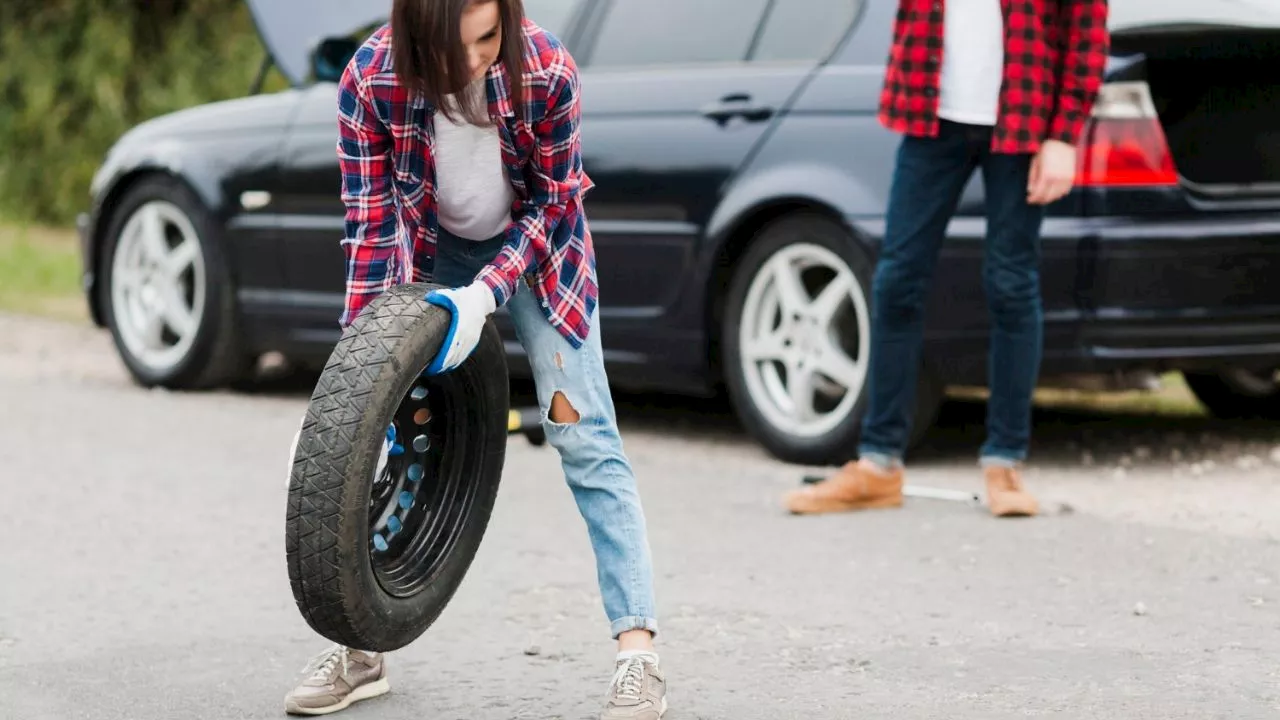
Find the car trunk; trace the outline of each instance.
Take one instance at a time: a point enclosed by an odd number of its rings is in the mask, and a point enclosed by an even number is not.
[[[1280,196],[1280,29],[1198,27],[1129,36],[1119,35],[1113,41],[1118,51],[1140,51],[1146,58],[1146,72],[1151,95],[1179,176],[1190,192],[1226,198],[1249,196]]]

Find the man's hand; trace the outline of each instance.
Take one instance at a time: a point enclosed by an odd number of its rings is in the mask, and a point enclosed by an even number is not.
[[[427,367],[426,374],[433,375],[448,372],[462,364],[474,350],[478,343],[487,317],[496,310],[496,300],[491,289],[482,282],[475,282],[465,287],[432,291],[424,297],[427,302],[449,310],[452,315],[452,322],[443,345],[438,354]]]
[[[1046,204],[1056,201],[1068,193],[1073,186],[1077,163],[1077,151],[1075,147],[1060,141],[1051,139],[1045,141],[1032,161],[1029,180],[1027,201],[1031,204]]]

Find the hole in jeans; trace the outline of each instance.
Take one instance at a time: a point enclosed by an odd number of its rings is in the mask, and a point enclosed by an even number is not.
[[[577,424],[581,418],[579,413],[572,405],[561,391],[556,391],[552,399],[549,412],[549,418],[554,423],[562,425],[570,425]]]

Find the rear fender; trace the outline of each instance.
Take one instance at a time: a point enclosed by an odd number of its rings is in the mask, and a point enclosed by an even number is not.
[[[724,201],[720,203],[707,226],[708,243],[700,260],[702,270],[706,271],[724,254],[727,246],[749,240],[759,229],[759,220],[776,216],[779,209],[811,209],[825,212],[848,226],[857,237],[866,238],[857,226],[857,208],[872,208],[882,205],[882,197],[857,179],[830,166],[814,163],[795,163],[774,168],[762,173],[748,176],[734,186]],[[866,219],[872,227],[881,223],[883,212],[868,215]]]
[[[771,221],[789,213],[804,211],[821,213],[844,225],[855,242],[872,255],[879,238],[872,230],[883,224],[882,217],[867,215],[865,227],[851,208],[870,208],[881,202],[876,194],[852,177],[828,166],[806,163],[795,163],[750,176],[739,182],[719,206],[707,226],[707,241],[699,258],[695,277],[707,278],[706,282],[689,288],[700,295],[686,303],[686,307],[701,309],[702,316],[688,319],[706,329],[708,357],[718,364],[719,326],[723,311],[723,300],[737,262],[760,230]]]

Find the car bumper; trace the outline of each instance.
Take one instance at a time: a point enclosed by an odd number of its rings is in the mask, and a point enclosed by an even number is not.
[[[1102,365],[1151,364],[1185,368],[1229,364],[1280,364],[1280,217],[1273,215],[1237,215],[1218,217],[1206,215],[1156,221],[1112,219],[1085,222],[1085,234],[1078,240],[1076,297],[1082,310],[1079,343],[1084,354]]]
[[[1074,299],[1080,310],[1077,345],[1080,358],[1099,368],[1138,366],[1172,369],[1214,368],[1226,365],[1274,366],[1280,363],[1280,218],[1275,215],[1201,215],[1157,220],[1115,218],[1081,220],[1075,242]]]
[[[88,211],[77,214],[76,221],[76,228],[78,236],[82,271],[81,276],[82,291],[89,310],[91,320],[99,327],[103,326],[104,320],[101,314],[101,310],[96,300],[96,265],[93,249],[92,216]]]
[[[1156,218],[1047,218],[1043,228],[1041,284],[1045,322],[1042,372],[1046,375],[1137,370],[1211,369],[1235,366],[1265,368],[1280,366],[1280,215],[1211,214]],[[928,353],[949,384],[985,383],[990,325],[982,279],[986,223],[976,218],[962,218],[953,223],[937,274],[929,321]]]

